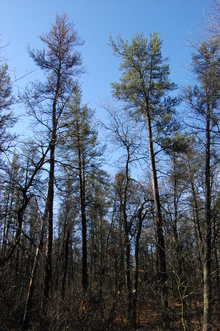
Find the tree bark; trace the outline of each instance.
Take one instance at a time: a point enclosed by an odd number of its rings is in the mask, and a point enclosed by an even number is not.
[[[43,218],[41,226],[41,229],[39,242],[37,247],[30,277],[29,284],[25,307],[23,318],[23,330],[28,330],[29,328],[31,311],[32,307],[32,301],[34,289],[35,279],[39,263],[40,255],[42,251],[43,247],[43,242],[45,230],[46,222],[45,218]]]
[[[87,291],[88,285],[88,276],[87,257],[87,225],[86,221],[85,202],[85,167],[83,153],[81,150],[81,144],[80,139],[81,141],[79,124],[77,122],[77,135],[78,161],[79,177],[80,199],[81,218],[82,232],[82,282],[83,294],[84,296]]]
[[[139,244],[141,233],[142,227],[142,223],[146,213],[142,217],[143,205],[138,209],[138,222],[139,220],[138,226],[138,230],[136,239],[135,244],[135,264],[134,283],[134,289],[132,295],[132,322],[133,328],[136,328],[136,321],[137,309],[136,304],[137,306],[138,290],[138,285],[139,265]]]
[[[124,223],[125,235],[125,247],[126,251],[125,258],[126,276],[127,292],[127,320],[130,325],[132,314],[131,315],[132,310],[132,296],[131,285],[130,264],[130,244],[129,233],[130,231],[127,219],[127,210],[126,212],[127,204],[128,183],[129,179],[129,169],[130,155],[129,146],[127,146],[127,156],[125,174],[124,193],[124,197],[122,207],[123,219]]]
[[[49,297],[49,293],[51,285],[52,277],[52,254],[53,232],[53,210],[54,188],[54,166],[55,162],[54,157],[56,137],[55,131],[52,138],[50,157],[50,170],[49,175],[48,194],[47,196],[45,209],[46,211],[45,217],[47,224],[47,232],[46,255],[45,268],[44,287],[43,298],[42,309],[44,315],[45,311],[45,310],[47,306],[47,302]]]
[[[204,286],[203,293],[203,301],[204,305],[203,312],[203,331],[210,331],[212,328],[211,323],[212,325],[212,293],[211,270],[211,212],[211,192],[210,179],[211,175],[210,170],[210,111],[209,102],[207,102],[206,121],[206,141],[205,164],[205,229],[204,246],[203,269]]]
[[[153,142],[151,124],[150,116],[148,106],[147,107],[146,112],[146,116],[148,136],[148,144],[150,160],[151,170],[152,183],[153,189],[154,204],[156,219],[157,248],[159,268],[158,269],[158,277],[161,289],[161,298],[162,316],[162,320],[167,324],[168,318],[168,289],[167,282],[166,259],[164,240],[163,228],[163,224],[161,210],[159,191],[157,177],[156,169],[154,152],[153,147]]]

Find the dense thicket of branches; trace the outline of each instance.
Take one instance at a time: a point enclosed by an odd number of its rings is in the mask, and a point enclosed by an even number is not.
[[[121,76],[119,82],[112,83],[112,100],[102,105],[106,113],[106,121],[97,123],[92,109],[82,103],[82,94],[78,80],[83,71],[81,54],[76,49],[84,43],[66,15],[58,16],[50,31],[39,37],[47,49],[28,52],[36,64],[45,74],[45,81],[30,83],[19,101],[33,120],[33,134],[28,141],[17,140],[9,129],[16,122],[11,109],[15,101],[7,65],[2,62],[0,68],[0,303],[1,312],[0,330],[160,330],[219,330],[220,284],[220,221],[219,143],[220,79],[220,3],[216,0],[214,4],[214,14],[208,22],[207,37],[193,44],[191,68],[194,78],[193,85],[183,87],[177,98],[177,86],[169,80],[169,65],[162,55],[162,41],[156,32],[147,38],[138,33],[128,42],[118,35],[116,41],[110,36],[110,44],[114,54],[120,58]],[[109,175],[109,157],[113,152],[116,158],[115,173]],[[99,133],[108,144],[108,149],[99,140]]]

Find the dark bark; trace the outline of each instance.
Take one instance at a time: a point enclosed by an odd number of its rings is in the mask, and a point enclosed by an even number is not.
[[[123,218],[125,234],[125,252],[126,250],[125,257],[126,278],[127,292],[127,319],[129,323],[131,323],[132,313],[131,315],[132,309],[132,296],[131,285],[130,264],[130,241],[129,236],[130,230],[127,218],[127,209],[126,211],[127,205],[128,184],[129,180],[129,169],[130,155],[129,146],[126,146],[127,150],[127,156],[125,172],[125,180],[123,194],[122,214]]]
[[[163,228],[163,224],[161,210],[159,191],[157,177],[154,152],[153,147],[153,140],[152,135],[151,122],[149,113],[149,109],[147,107],[147,112],[146,116],[148,135],[148,143],[151,168],[151,173],[153,189],[154,205],[155,209],[156,221],[157,248],[158,256],[158,264],[159,262],[158,271],[158,279],[160,284],[161,290],[161,298],[162,316],[162,320],[166,322],[168,321],[168,289],[167,282],[166,259],[164,240]]]
[[[40,237],[36,251],[31,273],[30,277],[28,290],[23,318],[23,330],[28,330],[29,328],[31,317],[31,310],[33,305],[33,301],[32,301],[34,290],[35,284],[35,280],[39,263],[40,258],[43,247],[44,236],[45,232],[46,221],[44,217],[41,226]]]
[[[198,204],[195,187],[193,173],[192,173],[190,164],[188,161],[189,175],[192,193],[193,215],[195,227],[195,232],[196,242],[198,249],[198,261],[200,266],[199,270],[201,271],[201,276],[203,279],[203,269],[202,258],[204,254],[204,248],[202,242],[202,237],[200,221]]]
[[[210,167],[210,119],[211,121],[209,102],[207,102],[206,121],[206,141],[205,164],[205,229],[204,246],[203,269],[204,288],[203,293],[204,297],[203,299],[204,303],[203,314],[203,331],[208,331],[212,329],[212,291],[211,268],[211,248],[212,250],[211,237],[212,233],[211,232],[211,189],[210,180],[211,176]]]
[[[51,147],[50,160],[50,171],[49,175],[48,194],[47,196],[45,210],[47,210],[47,214],[45,215],[47,223],[47,236],[46,251],[45,272],[44,284],[43,303],[43,312],[45,312],[46,307],[49,296],[50,286],[51,286],[52,272],[52,255],[53,233],[53,209],[54,187],[54,155],[55,147],[54,142]]]
[[[78,159],[79,178],[80,198],[81,219],[82,231],[82,282],[83,294],[85,295],[87,291],[88,285],[88,277],[87,256],[87,224],[86,220],[85,199],[85,168],[83,152],[81,149],[81,141],[79,124],[77,122],[77,137]]]
[[[123,236],[123,232],[122,230],[123,226],[122,207],[123,204],[122,199],[122,193],[120,190],[119,195],[120,204],[119,209],[119,268],[118,277],[119,275],[118,286],[118,290],[121,294],[124,283],[124,263],[125,265],[124,256],[124,249]]]

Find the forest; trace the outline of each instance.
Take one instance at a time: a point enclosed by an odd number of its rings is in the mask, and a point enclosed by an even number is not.
[[[127,41],[119,33],[116,37],[110,36],[108,43],[113,55],[120,59],[120,79],[116,82],[109,82],[112,98],[102,102],[101,106],[105,115],[104,120],[97,119],[95,111],[82,102],[82,88],[79,80],[85,71],[82,58],[84,41],[66,14],[58,14],[49,31],[39,35],[43,49],[28,49],[29,56],[41,71],[43,79],[29,82],[24,91],[16,97],[7,62],[0,47],[0,312],[0,331],[27,330],[85,330],[89,331],[108,330],[164,330],[203,331],[220,330],[220,152],[220,0],[212,0],[213,12],[207,20],[202,36],[188,41],[191,48],[191,59],[189,73],[191,84],[180,88],[170,80],[169,60],[162,55],[163,45],[159,32],[152,32],[147,36],[137,32]],[[19,119],[14,111],[16,104],[23,108],[31,128],[31,136],[23,138],[15,129]],[[115,173],[108,170],[114,153]]]

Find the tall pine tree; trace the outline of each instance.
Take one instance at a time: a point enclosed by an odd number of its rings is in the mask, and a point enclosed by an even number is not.
[[[156,216],[157,244],[159,268],[158,276],[161,288],[161,295],[162,317],[163,321],[167,323],[168,317],[168,294],[166,262],[161,205],[155,156],[154,145],[155,138],[153,130],[153,126],[163,123],[165,126],[171,117],[172,111],[176,101],[169,96],[169,92],[173,91],[177,86],[169,81],[169,67],[161,53],[162,41],[157,33],[153,33],[149,38],[149,42],[142,34],[136,34],[131,40],[130,44],[118,34],[116,43],[110,36],[110,44],[113,50],[113,54],[122,59],[119,69],[122,73],[119,83],[112,83],[112,92],[114,97],[119,100],[124,101],[127,108],[136,119],[141,120],[145,119],[147,125],[148,141],[148,146],[151,169],[151,174],[153,190],[155,212]]]

